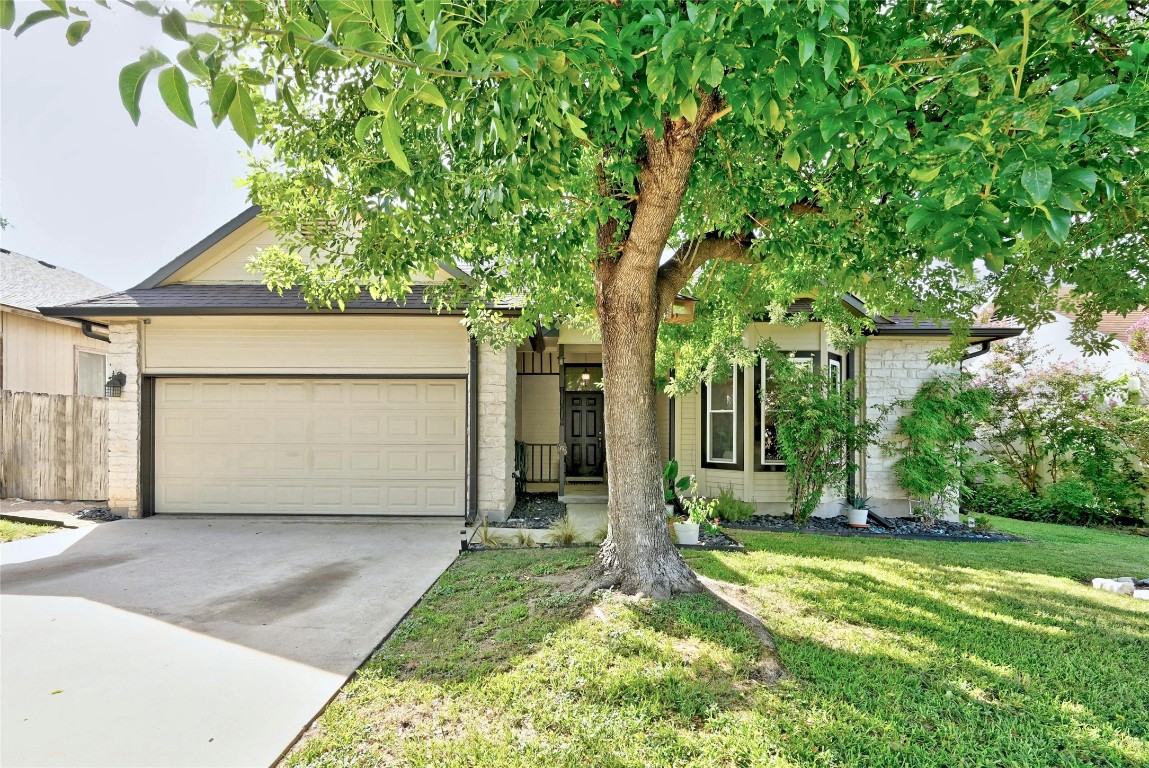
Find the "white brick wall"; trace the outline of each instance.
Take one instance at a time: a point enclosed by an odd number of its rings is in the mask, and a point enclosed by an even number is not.
[[[957,371],[957,365],[932,365],[928,359],[932,352],[949,344],[948,337],[903,339],[878,337],[867,340],[864,350],[864,370],[868,419],[877,419],[881,405],[911,398],[925,380]],[[908,494],[897,482],[892,469],[898,457],[885,455],[880,446],[870,446],[865,456],[865,494],[871,497],[875,510],[883,514],[904,515],[909,513]],[[886,441],[895,433],[899,417],[904,413],[904,409],[895,409],[884,420],[879,440]]]
[[[479,390],[478,511],[480,518],[485,516],[494,521],[504,521],[514,505],[515,499],[514,467],[515,411],[517,375],[515,349],[509,346],[497,351],[483,344],[479,351]]]
[[[109,506],[122,515],[138,518],[142,512],[140,504],[140,472],[141,376],[140,325],[135,321],[109,324],[110,349],[107,363],[113,372],[122,372],[128,377],[120,397],[108,399],[109,438],[108,442],[109,460]]]

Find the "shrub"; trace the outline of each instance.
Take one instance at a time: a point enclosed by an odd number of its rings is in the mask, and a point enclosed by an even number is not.
[[[741,500],[735,497],[731,489],[722,489],[716,500],[715,515],[719,520],[736,523],[750,520],[758,512],[755,504]]]
[[[971,453],[967,443],[974,438],[976,425],[987,416],[992,395],[988,389],[970,386],[970,375],[940,377],[924,382],[912,398],[893,404],[909,410],[899,419],[893,440],[886,447],[887,452],[900,457],[894,465],[894,472],[901,486],[911,494],[932,504],[946,506],[956,501],[962,484],[963,470],[968,467]]]
[[[1138,321],[1131,326],[1129,330],[1129,345],[1135,356],[1139,360],[1143,362],[1149,362],[1149,316]]]
[[[842,490],[851,471],[856,467],[853,458],[857,451],[873,440],[877,425],[864,419],[860,402],[830,377],[805,366],[796,365],[772,343],[765,343],[758,350],[769,366],[770,383],[763,387],[762,394],[774,414],[777,446],[787,470],[792,518],[801,525],[807,521],[827,489]]]
[[[1084,483],[1078,480],[1064,480],[1046,485],[1039,496],[1035,496],[1015,482],[989,482],[967,488],[962,495],[962,511],[977,518],[987,514],[1023,520],[1074,525],[1114,524],[1123,517],[1123,509],[1105,503]]]

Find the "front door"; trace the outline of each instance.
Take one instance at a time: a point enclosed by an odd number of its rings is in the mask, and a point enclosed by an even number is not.
[[[566,392],[566,416],[568,453],[567,458],[567,477],[602,477],[604,439],[602,430],[603,418],[603,392]]]

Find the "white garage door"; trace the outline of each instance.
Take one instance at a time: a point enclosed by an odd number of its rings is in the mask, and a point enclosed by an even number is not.
[[[463,515],[464,511],[465,459],[465,383],[461,380],[212,379],[159,378],[155,387],[155,512],[166,513]]]

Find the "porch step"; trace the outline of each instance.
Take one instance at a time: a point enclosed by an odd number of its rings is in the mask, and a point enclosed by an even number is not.
[[[608,498],[605,493],[600,495],[574,494],[559,495],[558,500],[563,503],[569,505],[602,505],[608,503]]]

